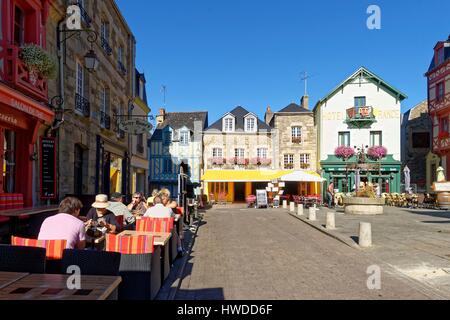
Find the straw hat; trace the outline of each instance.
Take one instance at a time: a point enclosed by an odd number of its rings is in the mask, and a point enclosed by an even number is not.
[[[109,207],[108,196],[103,194],[101,194],[96,196],[95,201],[92,205],[93,208],[100,209],[104,209]]]

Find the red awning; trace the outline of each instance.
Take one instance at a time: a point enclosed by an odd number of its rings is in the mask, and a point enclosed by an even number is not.
[[[51,109],[44,105],[36,101],[5,85],[0,83],[0,103],[7,105],[14,109],[18,110],[31,116],[43,121],[48,124],[50,124],[53,122],[55,114]]]

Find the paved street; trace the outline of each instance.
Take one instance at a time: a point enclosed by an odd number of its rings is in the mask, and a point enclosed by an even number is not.
[[[423,283],[430,286],[444,296],[450,299],[450,212],[427,209],[411,209],[391,207],[385,207],[385,214],[378,216],[363,216],[345,215],[338,210],[336,214],[336,232],[350,241],[358,237],[359,222],[368,222],[372,223],[373,248],[363,250],[374,259],[380,260],[392,266],[398,271]],[[321,209],[317,215],[318,221],[314,224],[318,226],[325,224],[327,209]]]
[[[366,272],[368,267],[376,263],[369,255],[362,251],[351,248],[292,217],[285,210],[243,209],[218,207],[205,213],[204,223],[199,229],[192,254],[187,264],[183,281],[175,299],[201,299],[414,299],[441,298],[419,282],[406,277],[389,266],[382,264],[382,290],[369,290],[366,284],[368,276]]]

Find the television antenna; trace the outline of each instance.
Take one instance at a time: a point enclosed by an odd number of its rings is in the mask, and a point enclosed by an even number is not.
[[[307,89],[308,91],[308,80],[314,76],[310,75],[309,75],[307,71],[303,71],[301,74],[301,80],[304,81],[304,96],[308,96]]]
[[[166,99],[167,87],[166,85],[162,85],[161,88],[161,92],[163,95],[163,104],[165,108],[166,106]]]

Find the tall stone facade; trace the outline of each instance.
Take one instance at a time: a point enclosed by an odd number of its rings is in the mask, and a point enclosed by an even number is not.
[[[58,187],[60,199],[68,194],[83,195],[92,195],[100,192],[109,194],[116,191],[124,194],[129,193],[129,137],[119,129],[117,115],[126,115],[129,111],[129,102],[134,97],[135,66],[135,39],[114,1],[110,0],[94,1],[83,1],[84,5],[81,9],[83,28],[94,30],[97,34],[96,42],[91,44],[88,40],[89,33],[84,32],[78,35],[72,32],[61,32],[59,36],[57,29],[66,30],[64,19],[67,5],[72,1],[57,0],[52,2],[50,9],[50,16],[47,26],[47,46],[49,51],[60,57],[61,72],[57,80],[49,85],[49,97],[62,96],[64,112],[64,121],[57,123],[53,131],[57,138],[58,152]],[[91,72],[86,68],[84,57],[92,48],[99,60],[98,70]]]
[[[293,103],[278,112],[272,113],[269,107],[266,113],[266,122],[275,129],[276,135],[276,144],[274,145],[275,155],[275,168],[284,169],[304,170],[317,171],[317,136],[314,121],[314,113],[308,109],[308,97],[302,99],[302,106]],[[292,159],[292,163],[288,162]]]
[[[411,171],[411,183],[417,186],[417,191],[424,192],[427,190],[426,181],[426,174],[427,170],[426,165],[426,158],[431,150],[431,134],[432,124],[428,112],[428,101],[424,101],[417,105],[404,114],[402,124],[402,160],[403,164],[408,166]]]

